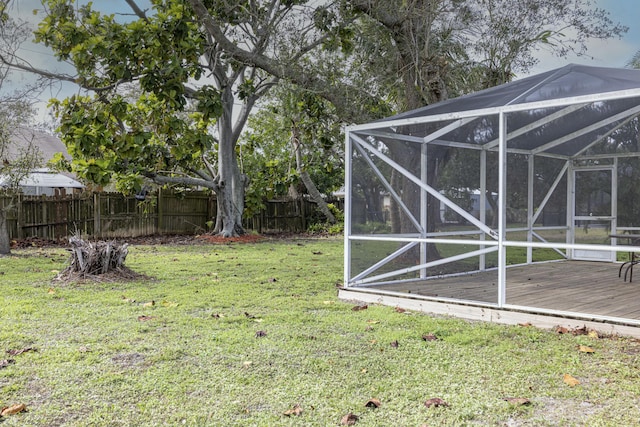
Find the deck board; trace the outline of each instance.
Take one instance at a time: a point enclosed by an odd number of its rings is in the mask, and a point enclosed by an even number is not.
[[[507,304],[528,307],[581,313],[589,315],[608,316],[640,320],[640,266],[636,274],[635,281],[630,283],[617,276],[620,264],[603,262],[563,261],[514,267],[508,268],[506,273],[507,285],[506,296]],[[468,301],[496,303],[498,295],[496,270],[467,275],[426,280],[421,282],[396,284],[378,285],[373,288],[409,294],[458,299]]]

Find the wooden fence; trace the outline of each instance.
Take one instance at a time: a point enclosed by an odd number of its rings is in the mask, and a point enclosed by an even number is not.
[[[33,237],[52,239],[64,238],[77,232],[97,238],[131,237],[158,234],[197,234],[209,230],[211,222],[215,220],[216,208],[215,196],[205,192],[195,192],[178,193],[163,191],[159,191],[140,201],[133,196],[128,197],[118,193],[98,193],[67,196],[19,196],[14,202],[16,206],[8,216],[9,233],[12,240]],[[271,232],[301,232],[306,230],[311,220],[317,216],[315,205],[306,199],[280,201],[268,201],[264,210],[252,217],[243,220],[244,228],[260,233]],[[8,204],[9,200],[0,196],[0,207]]]

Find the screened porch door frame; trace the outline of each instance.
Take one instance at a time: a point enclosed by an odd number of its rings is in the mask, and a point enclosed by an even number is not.
[[[569,181],[568,202],[570,207],[567,211],[569,216],[568,223],[570,226],[567,238],[569,244],[581,244],[576,239],[578,229],[582,227],[588,227],[592,224],[597,224],[601,227],[604,223],[609,234],[615,232],[616,228],[617,208],[617,159],[614,159],[613,163],[609,165],[598,165],[574,167],[570,166]],[[584,173],[597,172],[600,171],[606,171],[610,173],[610,186],[609,190],[610,198],[608,215],[600,213],[593,214],[584,212],[578,212],[578,208],[581,188],[577,184],[579,175]],[[574,248],[569,251],[569,259],[588,261],[596,261],[615,262],[617,253],[613,251],[590,249],[582,249]]]

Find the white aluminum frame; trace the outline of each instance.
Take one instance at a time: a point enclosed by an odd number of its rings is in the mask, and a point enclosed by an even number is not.
[[[420,271],[420,278],[426,278],[426,268],[468,257],[480,256],[480,270],[484,269],[484,254],[498,251],[498,300],[492,306],[500,308],[515,307],[506,303],[506,251],[508,247],[523,247],[527,249],[527,263],[531,263],[533,248],[551,248],[566,257],[574,250],[604,250],[614,252],[640,251],[640,246],[616,246],[614,238],[611,245],[597,245],[575,244],[569,239],[574,222],[573,209],[567,209],[567,227],[534,227],[535,222],[564,176],[572,178],[572,163],[577,157],[586,159],[611,158],[617,163],[616,157],[640,157],[640,153],[626,153],[619,155],[596,155],[582,157],[583,150],[574,157],[545,153],[546,149],[559,145],[577,136],[584,135],[605,124],[624,119],[618,128],[640,114],[640,105],[636,106],[530,151],[509,149],[507,145],[508,140],[593,103],[640,97],[640,88],[597,94],[456,112],[420,117],[394,119],[347,127],[346,132],[346,148],[344,268],[344,286],[348,288],[369,285],[404,282],[408,279],[392,279],[410,272]],[[376,172],[375,166],[367,154],[372,154],[400,173],[419,187],[422,207],[427,194],[431,195],[475,226],[477,230],[466,233],[480,235],[480,240],[458,239],[446,239],[447,233],[426,233],[426,209],[422,209],[418,218],[413,217],[405,205],[403,209],[416,227],[415,235],[353,235],[351,226],[353,181],[351,176],[353,163],[351,157],[355,149]],[[480,150],[481,165],[480,172],[480,218],[477,219],[426,183],[426,144],[434,144]],[[522,153],[529,154],[527,208],[528,216],[526,241],[509,241],[506,234],[512,230],[506,227],[506,153]],[[483,146],[441,139],[453,130],[483,116],[499,116],[499,137]],[[422,144],[420,177],[414,175],[378,149],[369,139],[386,138]],[[352,277],[351,268],[352,250],[351,243],[356,241],[391,241],[405,244],[398,250]],[[533,203],[534,160],[536,155],[561,159],[566,162],[538,207]],[[500,161],[498,184],[498,230],[493,230],[486,225],[486,155],[487,151],[497,151]],[[475,245],[477,249],[455,256],[430,262],[426,259],[425,248],[428,243]],[[507,114],[515,112],[562,107],[544,118],[507,133]],[[416,245],[422,249],[418,265],[376,275],[378,269]],[[408,136],[393,132],[397,127],[452,121],[437,131],[425,136]],[[568,228],[566,243],[549,243],[538,234],[536,229]],[[397,202],[402,200],[380,173],[375,172]],[[590,143],[590,147],[611,134],[611,130]],[[567,191],[567,206],[571,205],[571,191]],[[612,234],[619,230],[614,217]],[[437,299],[412,295],[412,298]],[[603,315],[602,320],[614,319]],[[557,312],[568,315],[574,314],[569,312]],[[568,185],[572,186],[572,179],[568,179]],[[487,302],[476,302],[481,306]],[[366,292],[375,292],[374,288]]]

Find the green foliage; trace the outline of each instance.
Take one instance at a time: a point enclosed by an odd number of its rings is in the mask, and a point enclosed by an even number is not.
[[[309,174],[321,193],[328,194],[340,187],[344,181],[341,123],[328,102],[317,96],[306,92],[297,91],[292,87],[287,85],[273,91],[261,110],[250,118],[250,131],[243,136],[239,150],[240,159],[244,170],[251,171],[253,177],[246,192],[247,208],[252,210],[260,208],[260,200],[286,196],[292,186],[299,192],[304,192],[296,167],[296,155],[292,141],[295,131],[300,137],[300,154],[303,167]]]
[[[344,212],[337,207],[332,203],[328,203],[327,206],[336,219],[336,223],[332,224],[328,222],[321,221],[320,218],[323,217],[320,212],[317,211],[316,221],[312,219],[307,231],[312,234],[318,234],[341,235],[344,231]]]
[[[118,179],[118,187],[128,191],[139,191],[143,177],[161,171],[176,172],[201,167],[201,155],[213,145],[208,126],[221,114],[220,94],[211,85],[203,85],[193,93],[193,101],[188,100],[187,83],[198,80],[203,76],[199,61],[203,48],[203,37],[198,26],[186,14],[185,6],[179,1],[154,3],[154,11],[145,18],[120,22],[113,14],[105,15],[94,9],[90,2],[75,9],[69,1],[52,0],[47,2],[50,12],[37,27],[36,41],[51,47],[60,59],[71,61],[78,70],[78,84],[96,89],[93,96],[73,96],[64,100],[53,100],[51,104],[60,123],[59,133],[73,158],[71,169],[80,176],[101,185]],[[127,95],[123,95],[123,84],[137,80],[139,87],[129,86]],[[197,112],[186,114],[191,105]]]

